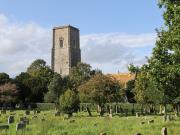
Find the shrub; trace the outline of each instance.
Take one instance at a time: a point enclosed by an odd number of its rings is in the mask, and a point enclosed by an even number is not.
[[[65,113],[69,114],[69,116],[71,116],[73,112],[77,112],[79,107],[79,100],[78,96],[75,92],[71,90],[67,90],[62,96],[61,95],[59,100],[60,110]]]

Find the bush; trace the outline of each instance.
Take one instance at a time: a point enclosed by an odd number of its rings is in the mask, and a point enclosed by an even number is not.
[[[78,96],[75,92],[71,90],[67,90],[62,96],[61,95],[59,100],[60,110],[65,113],[69,114],[69,116],[71,116],[73,112],[77,112],[79,107],[79,100]]]

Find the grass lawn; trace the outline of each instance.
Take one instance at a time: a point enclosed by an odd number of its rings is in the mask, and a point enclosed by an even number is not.
[[[74,116],[69,119],[65,119],[61,116],[56,116],[55,118],[53,111],[43,111],[40,113],[35,115],[38,117],[33,118],[34,116],[32,110],[30,115],[25,115],[24,111],[17,111],[11,112],[7,111],[7,114],[1,114],[0,119],[0,125],[5,124],[7,124],[8,115],[13,114],[15,117],[15,121],[12,125],[11,123],[8,132],[7,130],[7,135],[16,135],[16,125],[19,121],[20,117],[26,116],[26,117],[30,119],[30,123],[26,126],[25,135],[98,135],[103,132],[105,132],[109,135],[133,135],[138,132],[139,132],[143,135],[161,135],[161,131],[162,127],[167,127],[168,131],[168,135],[180,135],[180,116],[179,118],[175,118],[175,120],[167,122],[163,122],[162,116],[141,116],[137,118],[134,116],[125,117],[119,116],[115,116],[112,118],[106,117],[108,116],[102,117],[101,118],[95,113],[93,113],[93,117],[88,117],[88,114],[84,112],[82,113],[74,114]],[[6,135],[6,131],[0,130],[0,135]],[[147,124],[149,120],[154,120],[154,123]],[[21,135],[21,131],[17,131],[17,135]],[[141,122],[146,122],[142,125]],[[46,120],[41,120],[44,119]]]

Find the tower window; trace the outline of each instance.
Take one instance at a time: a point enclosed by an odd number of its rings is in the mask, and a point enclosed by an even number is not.
[[[73,40],[73,43],[75,49],[76,47],[76,40]]]
[[[59,39],[59,42],[60,48],[63,48],[63,40],[61,39]]]

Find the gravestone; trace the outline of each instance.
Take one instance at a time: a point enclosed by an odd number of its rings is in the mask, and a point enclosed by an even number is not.
[[[37,113],[40,113],[42,111],[38,110],[37,109]]]
[[[36,110],[33,110],[33,114],[35,115],[36,114]]]
[[[17,123],[16,127],[16,131],[20,130],[24,130],[26,128],[26,124],[21,122],[19,123]]]
[[[125,117],[129,116],[128,115],[128,109],[123,110],[125,111]]]
[[[103,132],[101,133],[99,134],[101,135],[107,135],[107,133]]]
[[[140,115],[137,111],[136,116],[136,118],[140,117]]]
[[[58,110],[56,113],[55,111],[55,116],[60,116],[60,112]]]
[[[136,133],[133,135],[143,135],[140,133]]]
[[[29,119],[25,117],[21,117],[20,119],[20,123],[29,124]]]
[[[113,117],[112,112],[112,108],[111,108],[109,113],[109,117],[112,118]]]
[[[153,123],[154,123],[154,120],[150,120],[149,119],[148,124]]]
[[[163,117],[163,122],[166,122],[167,118],[167,116],[165,114]]]
[[[165,127],[163,127],[161,131],[161,134],[163,135],[167,135],[167,128]]]
[[[14,123],[14,116],[9,116],[8,119],[8,124]]]

